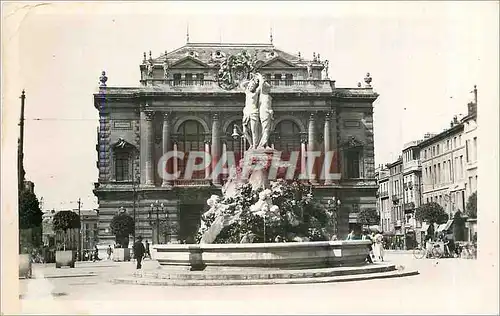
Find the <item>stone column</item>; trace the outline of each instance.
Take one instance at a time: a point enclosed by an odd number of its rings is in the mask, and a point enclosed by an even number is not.
[[[146,144],[145,152],[146,150],[145,161],[145,184],[149,186],[154,186],[153,175],[153,147],[154,137],[153,133],[154,129],[153,123],[154,113],[153,111],[144,111],[145,115],[146,123],[145,135],[146,139]]]
[[[309,169],[311,163],[313,167],[311,175],[310,173],[309,176],[309,180],[313,183],[317,183],[316,175],[314,175],[315,171],[314,164],[315,160],[315,156],[311,155],[316,149],[315,142],[316,144],[315,126],[316,118],[314,113],[311,113],[310,115],[308,127],[308,146],[307,151],[308,149],[308,163],[307,165]]]
[[[308,178],[307,173],[306,157],[307,151],[307,136],[305,135],[301,135],[301,150],[300,154],[301,154],[300,160],[301,158],[300,167],[300,178],[302,179],[306,179]]]
[[[173,173],[176,174],[177,174],[178,170],[178,160],[177,155],[178,149],[177,140],[174,140],[173,145],[173,163],[172,161],[173,169]]]
[[[331,142],[331,131],[330,122],[331,116],[329,112],[327,112],[325,117],[324,128],[324,159],[323,163],[324,175],[325,180],[323,184],[328,185],[332,183],[332,181],[329,177],[331,166],[332,161]],[[330,166],[327,169],[326,166]]]
[[[338,137],[339,133],[338,124],[338,117],[336,109],[334,108],[331,112],[331,118],[330,122],[331,128],[331,148],[333,152],[334,157],[332,157],[333,161],[333,169],[336,173],[340,173],[340,169],[341,157],[340,159],[341,152],[338,143]]]
[[[166,155],[170,150],[170,120],[169,113],[163,113],[163,120],[162,141],[162,149],[163,155]],[[163,167],[166,168],[167,172],[171,174],[172,172],[171,164],[171,160],[164,162],[167,164]],[[164,179],[163,178],[162,187],[170,187],[171,185],[171,181]]]
[[[211,155],[212,167],[213,173],[212,180],[214,184],[220,184],[220,178],[218,174],[215,170],[217,164],[220,158],[220,147],[219,145],[220,141],[220,137],[219,132],[220,126],[218,114],[214,114],[212,118],[212,138]]]
[[[207,156],[210,156],[210,142],[207,140],[205,140],[204,149],[205,147],[205,152]],[[210,176],[211,166],[211,162],[205,169],[205,179],[208,180],[209,180]]]

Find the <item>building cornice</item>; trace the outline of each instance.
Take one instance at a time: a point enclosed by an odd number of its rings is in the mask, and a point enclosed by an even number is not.
[[[418,145],[421,149],[443,139],[449,136],[459,132],[463,131],[464,129],[463,123],[459,123],[448,129],[430,138],[424,140]]]

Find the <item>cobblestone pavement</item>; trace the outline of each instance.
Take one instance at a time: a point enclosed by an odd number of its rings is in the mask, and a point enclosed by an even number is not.
[[[485,284],[479,261],[462,259],[415,259],[408,253],[387,253],[386,260],[405,267],[419,269],[420,275],[402,278],[386,279],[342,283],[250,286],[193,287],[168,287],[112,284],[107,281],[114,276],[130,274],[135,270],[135,262],[115,263],[107,261],[79,264],[73,269],[55,269],[53,265],[36,265],[34,271],[35,279],[21,280],[22,308],[24,314],[32,313],[109,314],[127,313],[154,314],[294,314],[368,313],[429,314],[446,313],[455,314],[488,312],[493,313],[492,306],[499,306],[497,293],[483,291]],[[143,264],[145,269],[155,269],[157,265],[156,261],[147,261]],[[494,278],[489,281],[491,285],[499,281]]]

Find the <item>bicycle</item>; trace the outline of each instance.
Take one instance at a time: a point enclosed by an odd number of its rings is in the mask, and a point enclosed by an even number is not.
[[[438,259],[442,257],[444,253],[440,248],[440,245],[436,243],[431,243],[432,248],[430,250],[426,247],[427,248],[422,248],[420,245],[413,249],[413,256],[417,259],[421,259],[425,257],[428,258],[436,258]]]

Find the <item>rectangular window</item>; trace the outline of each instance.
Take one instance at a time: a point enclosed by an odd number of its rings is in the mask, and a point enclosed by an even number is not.
[[[286,80],[285,84],[288,86],[293,85],[293,74],[286,74],[285,76]]]
[[[469,140],[466,140],[465,146],[466,158],[466,162],[469,162]]]
[[[447,143],[447,148],[446,146],[447,150],[447,152],[450,148],[449,149],[450,145],[450,141],[448,138]]]
[[[127,153],[118,153],[116,154],[115,163],[115,177],[116,181],[125,181],[129,180],[129,154]]]
[[[204,75],[203,73],[199,73],[198,75],[197,73],[197,80],[199,81],[199,85],[203,85],[204,83]]]
[[[430,183],[428,184],[433,184],[432,170],[432,166],[429,166],[429,177]]]
[[[449,169],[448,173],[449,177],[449,181],[452,181],[452,177],[453,173],[451,172],[453,172],[452,167],[452,162],[450,158],[448,161],[448,169]]]
[[[462,135],[459,135],[459,146],[463,145],[462,144]]]
[[[436,151],[437,149],[437,155],[439,155],[440,151],[440,147],[438,143],[437,147]]]
[[[350,178],[360,178],[360,152],[358,151],[351,151],[347,153],[347,177]]]
[[[460,159],[460,178],[463,179],[464,175],[464,168],[463,161],[463,157],[461,154]]]
[[[458,179],[459,174],[458,169],[459,168],[458,163],[458,157],[455,157],[454,172],[454,178],[455,180]]]
[[[441,174],[441,165],[442,164],[438,163],[438,173],[437,171],[438,175],[437,182],[439,183],[443,182],[440,180],[442,179]]]
[[[177,73],[173,74],[173,84],[176,85],[180,85],[181,83],[181,75],[180,73]]]
[[[473,157],[474,161],[477,161],[477,137],[474,137],[473,140]]]
[[[454,143],[453,147],[456,148],[457,146],[457,137],[454,137]]]
[[[193,75],[189,73],[186,73],[185,76],[185,84],[188,85],[192,85],[193,83]]]

